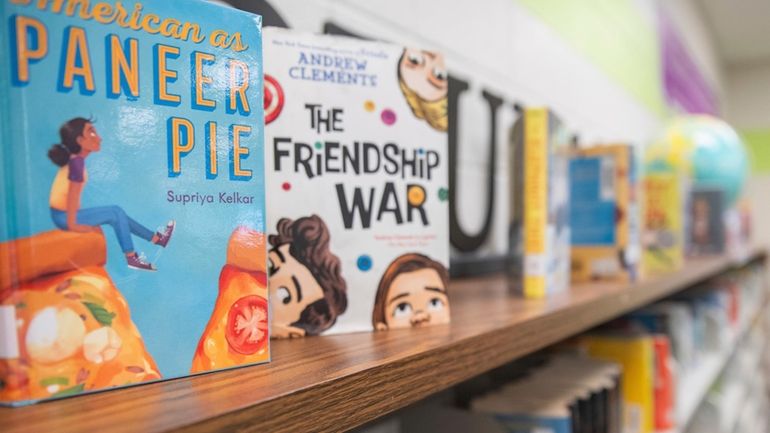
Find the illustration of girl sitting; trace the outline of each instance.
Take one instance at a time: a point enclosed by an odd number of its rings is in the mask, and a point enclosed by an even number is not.
[[[102,141],[90,119],[78,117],[70,120],[63,124],[59,131],[61,143],[53,146],[48,153],[49,158],[60,168],[53,182],[50,193],[50,204],[52,220],[57,227],[63,230],[85,233],[102,231],[99,226],[108,225],[113,227],[127,262],[129,268],[142,270],[155,271],[156,267],[135,251],[132,239],[132,234],[162,247],[166,247],[174,230],[175,222],[170,220],[164,228],[154,233],[128,216],[120,206],[108,206],[80,209],[81,194],[88,177],[85,161],[90,154],[100,150]]]

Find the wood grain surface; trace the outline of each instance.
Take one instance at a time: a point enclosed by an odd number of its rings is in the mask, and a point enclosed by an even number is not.
[[[595,283],[575,286],[567,293],[545,300],[524,300],[510,294],[506,277],[498,276],[453,281],[450,286],[452,325],[374,333],[364,333],[273,341],[273,363],[76,397],[20,408],[0,408],[0,429],[3,433],[56,432],[155,432],[178,431],[201,432],[268,432],[339,431],[354,428],[491,369],[569,337],[637,308],[706,280],[743,263],[725,257],[691,260],[680,272],[647,279],[639,284]],[[751,260],[765,259],[764,252],[758,250],[749,256]]]

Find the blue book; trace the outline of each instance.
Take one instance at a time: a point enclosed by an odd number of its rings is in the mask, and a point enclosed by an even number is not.
[[[198,0],[114,1],[51,1],[15,0],[0,2],[0,116],[2,175],[0,182],[0,352],[0,403],[19,404],[269,361],[268,300],[266,281],[261,17]]]
[[[572,248],[571,269],[572,281],[583,282],[593,280],[618,280],[633,281],[637,278],[640,253],[640,220],[636,163],[633,149],[630,145],[615,144],[596,146],[574,150],[569,163],[571,244]]]

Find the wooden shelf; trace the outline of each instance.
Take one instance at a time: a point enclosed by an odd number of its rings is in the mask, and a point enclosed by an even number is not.
[[[681,272],[648,279],[638,284],[595,283],[575,286],[570,292],[542,301],[524,300],[509,294],[505,277],[499,276],[454,281],[450,286],[452,306],[452,324],[421,329],[307,338],[273,342],[273,363],[67,399],[21,408],[0,408],[0,424],[4,433],[41,431],[50,432],[134,432],[191,431],[288,432],[346,430],[373,420],[465,380],[581,332],[637,308],[706,280],[742,263],[724,256],[688,262]],[[756,250],[746,260],[764,258],[764,252]]]

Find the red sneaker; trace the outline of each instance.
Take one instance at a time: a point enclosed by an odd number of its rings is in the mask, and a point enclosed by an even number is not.
[[[145,257],[135,253],[133,255],[127,256],[127,263],[129,268],[134,269],[140,270],[155,271],[157,270],[154,265],[148,262]]]
[[[171,220],[167,224],[164,228],[156,232],[157,239],[155,244],[165,248],[170,240],[174,230],[175,226],[175,221]]]

